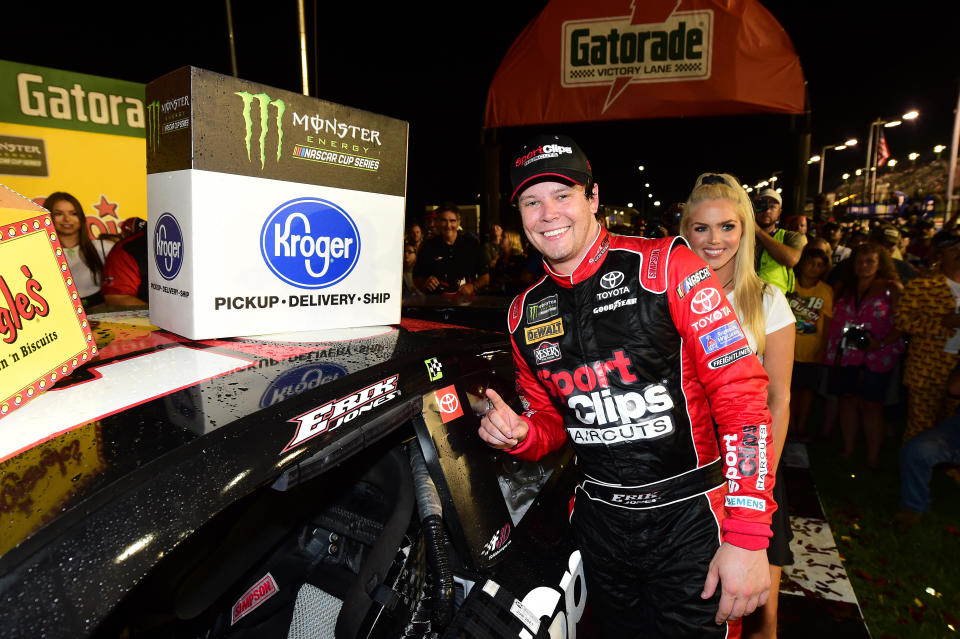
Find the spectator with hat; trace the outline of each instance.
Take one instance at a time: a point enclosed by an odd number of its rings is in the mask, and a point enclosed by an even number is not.
[[[889,225],[882,225],[875,228],[873,232],[873,239],[888,252],[896,269],[901,282],[905,283],[917,276],[916,270],[910,265],[904,261],[898,247],[900,240],[900,232],[895,226]]]
[[[852,249],[846,246],[843,241],[843,229],[839,223],[835,221],[830,221],[823,225],[824,238],[830,243],[831,249],[831,261],[834,265],[838,264],[848,258],[852,254]]]
[[[904,442],[928,429],[953,412],[958,402],[949,397],[946,391],[948,376],[960,361],[960,231],[940,231],[931,238],[931,246],[938,259],[938,267],[935,272],[919,276],[908,283],[894,315],[896,327],[910,336],[904,373],[904,384],[907,388],[907,427],[904,434]]]
[[[755,265],[758,276],[763,280],[780,288],[785,294],[793,291],[795,284],[793,268],[800,260],[803,243],[800,233],[777,228],[782,211],[782,197],[775,189],[767,188],[762,191],[754,201],[756,225],[756,261]]]

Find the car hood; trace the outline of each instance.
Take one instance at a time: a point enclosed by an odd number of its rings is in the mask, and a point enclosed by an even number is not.
[[[171,548],[237,498],[296,469],[309,459],[313,467],[334,465],[378,439],[422,410],[421,395],[432,387],[430,358],[463,350],[475,353],[487,346],[504,356],[505,336],[419,320],[404,320],[401,325],[216,340],[191,341],[152,326],[143,311],[90,316],[100,356],[19,410],[0,420],[0,473],[3,494],[0,527],[0,586],[5,606],[29,604],[43,580],[82,581],[83,567],[71,562],[98,562],[101,584],[76,584],[92,599],[115,600]],[[323,422],[323,406],[340,401],[340,414],[358,404],[352,418]]]

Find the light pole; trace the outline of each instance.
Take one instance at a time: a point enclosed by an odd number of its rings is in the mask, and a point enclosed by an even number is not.
[[[840,144],[831,144],[822,147],[821,155],[810,158],[810,163],[819,161],[820,167],[818,186],[818,195],[823,192],[823,185],[825,166],[826,153],[828,149],[838,151],[854,146],[858,143],[857,139],[851,138]]]
[[[879,135],[876,136],[876,143],[874,143],[874,131],[880,127],[890,128],[901,125],[903,120],[913,120],[919,116],[918,111],[911,111],[902,115],[900,119],[887,119],[879,118],[872,122],[869,129],[866,159],[866,165],[864,168],[864,180],[863,201],[866,205],[868,193],[870,194],[870,201],[872,205],[875,197],[876,175],[876,167],[879,144]],[[872,176],[873,180],[872,186],[868,186]]]

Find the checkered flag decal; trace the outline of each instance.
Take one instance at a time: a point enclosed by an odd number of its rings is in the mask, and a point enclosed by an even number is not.
[[[430,381],[435,381],[438,379],[442,378],[442,364],[435,358],[431,358],[424,361],[427,368]]]

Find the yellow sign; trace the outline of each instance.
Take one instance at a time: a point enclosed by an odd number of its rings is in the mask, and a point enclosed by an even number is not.
[[[0,464],[0,529],[4,530],[0,538],[0,555],[4,554],[38,528],[46,520],[55,515],[57,510],[68,497],[103,470],[104,464],[99,422],[93,422],[54,438]]]
[[[121,221],[128,217],[147,218],[145,120],[143,103],[144,89],[143,84],[0,60],[0,181],[39,204],[54,191],[66,191],[77,197],[83,208],[91,238],[96,238],[102,233],[119,234]]]
[[[33,398],[96,354],[97,350],[62,248],[58,242],[51,218],[46,211],[6,189],[0,189],[0,372],[0,416],[5,415]]]
[[[525,336],[526,344],[532,344],[548,338],[562,336],[564,332],[562,321],[559,317],[558,319],[531,327],[525,328]]]

